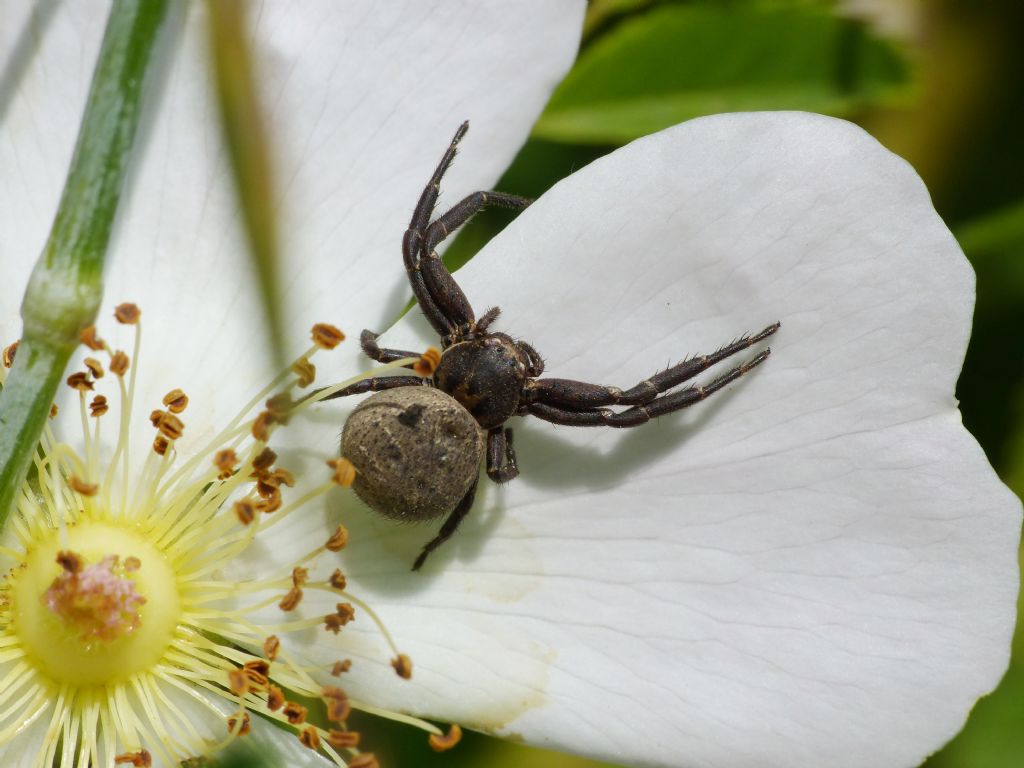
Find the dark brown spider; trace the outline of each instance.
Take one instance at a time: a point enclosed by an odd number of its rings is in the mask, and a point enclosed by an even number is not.
[[[541,356],[528,343],[489,329],[500,313],[495,306],[476,319],[471,305],[435,250],[438,244],[487,205],[523,210],[532,200],[494,191],[473,193],[431,222],[442,178],[455,157],[458,144],[468,130],[468,123],[462,123],[421,195],[403,239],[403,257],[412,290],[427,319],[441,338],[443,353],[430,383],[464,406],[486,432],[486,473],[496,483],[508,482],[519,474],[510,428],[503,426],[513,416],[532,415],[559,425],[633,427],[701,401],[762,363],[771,353],[767,348],[712,381],[663,394],[721,361],[771,336],[781,327],[778,321],[755,335],[743,337],[711,354],[694,357],[655,374],[627,390],[567,379],[539,378],[545,369]],[[472,507],[478,482],[474,477],[468,491],[448,515],[438,534],[426,544],[412,567],[418,571],[430,553],[452,536]],[[421,377],[410,375],[367,378],[333,394],[331,398],[425,384]],[[376,333],[365,329],[361,335],[361,348],[370,358],[383,363],[420,355],[415,352],[379,347]],[[616,412],[606,406],[629,406]]]

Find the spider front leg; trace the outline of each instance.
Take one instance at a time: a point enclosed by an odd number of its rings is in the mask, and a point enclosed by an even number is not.
[[[412,289],[428,320],[441,337],[448,337],[470,331],[474,328],[475,317],[470,303],[436,252],[436,246],[456,229],[485,207],[496,206],[522,209],[532,202],[525,198],[498,192],[482,191],[469,195],[432,223],[430,219],[440,191],[440,182],[455,156],[458,144],[468,129],[468,123],[463,123],[458,129],[429,182],[422,192],[403,240],[403,256]]]
[[[486,468],[488,477],[493,481],[500,484],[509,481],[520,475],[513,444],[513,434],[511,428],[494,427],[488,433]]]
[[[373,377],[360,380],[322,399],[327,400],[371,392],[378,392],[399,387],[412,386],[425,386],[425,379],[419,376],[402,376]],[[306,399],[324,390],[322,388],[310,394]]]
[[[605,408],[579,409],[536,402],[528,404],[528,412],[537,417],[556,424],[575,426],[606,426],[624,428],[639,426],[654,418],[691,406],[717,392],[728,384],[744,375],[768,358],[770,351],[766,349],[741,365],[729,371],[705,386],[694,386],[654,398],[641,405],[637,405],[620,412],[615,412]]]
[[[472,508],[479,480],[475,480],[463,498],[446,519],[438,534],[424,546],[420,554],[415,561],[411,570],[416,571],[420,569],[429,555],[453,535]]]
[[[384,363],[388,363],[405,358],[412,357],[419,357],[421,353],[411,351],[380,347],[377,343],[377,339],[379,335],[365,328],[360,335],[360,345],[363,352],[370,358],[378,362]],[[402,367],[408,368],[412,368],[413,363]]]

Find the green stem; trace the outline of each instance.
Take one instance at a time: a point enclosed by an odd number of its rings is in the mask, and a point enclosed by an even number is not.
[[[143,85],[154,43],[167,9],[167,0],[116,0],[110,13],[61,201],[47,242],[31,276],[22,305],[23,334],[13,366],[0,395],[0,527],[6,520],[14,497],[26,473],[65,368],[83,329],[93,323],[102,297],[102,268],[141,110]]]

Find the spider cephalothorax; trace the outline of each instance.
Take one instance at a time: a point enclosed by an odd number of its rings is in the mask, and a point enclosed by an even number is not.
[[[490,329],[500,312],[494,307],[476,319],[470,303],[435,251],[438,244],[485,206],[523,209],[532,202],[525,198],[492,191],[473,193],[431,222],[442,178],[455,156],[457,145],[469,127],[461,125],[421,196],[403,240],[403,256],[411,287],[423,313],[441,338],[443,352],[429,383],[466,409],[485,436],[486,473],[494,482],[506,482],[519,475],[510,429],[504,425],[512,416],[532,415],[559,425],[633,427],[701,401],[763,362],[771,352],[767,348],[705,385],[694,385],[668,392],[717,363],[766,339],[781,327],[776,322],[753,336],[745,336],[709,355],[698,355],[653,375],[628,389],[557,378],[542,378],[544,361],[529,344]],[[343,437],[343,452],[363,474],[381,471],[380,478],[367,477],[363,482],[376,484],[389,501],[377,502],[379,494],[361,493],[366,502],[387,516],[403,519],[428,519],[442,514],[445,506],[424,502],[422,477],[429,477],[431,467],[409,466],[425,459],[442,462],[449,453],[409,450],[402,441],[452,431],[448,426],[454,418],[450,407],[439,407],[436,393],[421,403],[413,390],[398,401],[383,400],[361,404],[360,424]],[[426,544],[412,568],[417,570],[432,551],[449,538],[471,509],[478,483],[475,471],[463,481],[467,487],[434,538]],[[424,379],[413,374],[365,379],[336,393],[334,397],[405,387],[423,388]],[[419,356],[416,352],[379,347],[374,332],[363,330],[361,348],[371,358],[383,363]],[[374,447],[357,450],[358,441],[347,436],[376,428],[388,437],[383,446],[379,434],[372,433]],[[408,511],[391,508],[401,498],[410,498],[417,509]],[[417,493],[404,497],[397,486],[406,485],[411,477]],[[458,437],[472,448],[478,444],[476,435]],[[436,490],[437,497],[451,498],[451,487]],[[437,422],[429,421],[437,407]],[[622,410],[612,410],[609,406],[627,406]]]

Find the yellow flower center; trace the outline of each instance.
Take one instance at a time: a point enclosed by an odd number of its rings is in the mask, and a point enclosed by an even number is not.
[[[13,628],[27,651],[28,661],[56,683],[82,685],[118,683],[158,663],[170,643],[181,616],[181,605],[175,574],[162,553],[146,538],[127,526],[96,522],[84,522],[61,531],[53,530],[28,553],[21,568],[14,571],[11,591]]]

